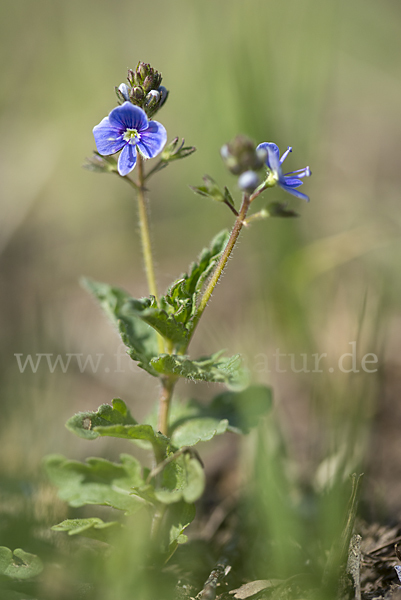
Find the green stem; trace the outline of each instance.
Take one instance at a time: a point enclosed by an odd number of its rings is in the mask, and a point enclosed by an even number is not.
[[[145,177],[144,175],[143,160],[139,153],[137,155],[138,179],[138,187],[137,185],[138,195],[139,223],[143,256],[149,291],[150,294],[154,296],[158,303],[158,294],[151,246],[150,233],[144,185]],[[159,353],[164,353],[164,342],[162,337],[158,334],[157,336]]]
[[[159,402],[158,429],[159,432],[168,437],[168,423],[169,411],[174,389],[176,381],[176,377],[172,376],[168,376],[161,379],[162,387]]]
[[[150,294],[154,296],[158,302],[158,295],[151,246],[149,224],[145,196],[144,179],[143,158],[138,154],[137,160],[138,174],[138,196],[139,220],[142,248],[148,285]]]
[[[189,339],[191,339],[201,317],[221,276],[231,254],[236,243],[244,223],[250,204],[253,199],[248,194],[244,194],[242,204],[229,239],[220,259],[206,288],[203,294],[193,321]]]

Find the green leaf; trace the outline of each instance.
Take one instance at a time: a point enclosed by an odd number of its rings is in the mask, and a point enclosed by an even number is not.
[[[172,375],[189,379],[210,382],[223,383],[231,387],[237,387],[243,385],[245,374],[241,367],[241,359],[239,354],[228,358],[220,358],[221,352],[208,357],[203,357],[197,360],[190,360],[186,356],[162,354],[156,358],[152,359],[151,364],[157,373],[164,375]]]
[[[203,249],[197,261],[190,265],[188,274],[184,273],[180,278],[171,285],[163,301],[172,308],[175,320],[187,324],[194,315],[196,311],[196,305],[199,295],[206,280],[211,274],[219,259],[228,241],[230,233],[226,230],[223,230],[213,238],[209,248]]]
[[[167,514],[168,520],[170,546],[169,547],[169,556],[171,556],[179,544],[185,543],[187,541],[187,537],[183,533],[193,520],[196,514],[196,510],[194,504],[189,504],[182,501],[172,506],[171,506]]]
[[[141,473],[141,465],[135,458],[129,455],[124,454],[120,456],[121,464],[114,463],[101,458],[88,458],[86,463],[69,460],[59,455],[53,455],[45,458],[45,468],[50,481],[59,488],[60,498],[66,501],[73,507],[78,507],[88,504],[111,506],[132,515],[144,505],[137,497],[131,495],[132,488],[143,484]]]
[[[205,487],[205,476],[203,468],[198,458],[189,452],[184,452],[165,467],[162,474],[162,483],[163,489],[156,489],[154,493],[156,499],[160,502],[167,504],[175,503],[184,500],[185,502],[192,503],[199,499],[203,492]]]
[[[229,423],[227,419],[220,420],[212,417],[201,417],[189,420],[180,426],[173,432],[171,440],[173,445],[178,448],[185,446],[192,446],[200,442],[208,441],[217,435],[220,435],[233,428],[229,428]]]
[[[149,325],[163,337],[168,340],[179,346],[186,346],[188,339],[188,332],[181,323],[176,321],[173,315],[169,315],[165,310],[157,307],[154,298],[149,298],[138,300],[130,299],[123,305],[119,313],[121,320],[129,322],[132,317],[137,317],[141,319]]]
[[[251,428],[256,426],[263,415],[270,411],[273,402],[272,389],[263,385],[252,385],[240,391],[227,391],[215,397],[209,407],[209,412],[217,418],[227,419],[229,423],[229,429],[234,431],[237,430],[243,433],[247,433]]]
[[[128,353],[132,359],[138,362],[138,366],[149,372],[152,376],[158,376],[149,365],[151,358],[158,355],[157,336],[156,331],[135,313],[127,313],[122,310],[124,305],[129,301],[133,300],[129,294],[120,288],[114,287],[107,284],[97,282],[84,278],[82,282],[85,288],[97,299],[101,306],[118,330],[124,343],[128,349]]]
[[[97,426],[94,430],[98,435],[121,438],[131,440],[141,440],[151,443],[157,454],[164,454],[170,440],[160,433],[154,431],[153,427],[147,424],[138,424],[136,425],[117,425]]]
[[[69,419],[66,424],[67,429],[79,436],[85,439],[96,439],[101,435],[94,429],[99,426],[122,425],[132,424],[136,426],[137,422],[133,417],[124,402],[119,399],[112,400],[113,406],[106,404],[101,405],[96,412],[82,412],[78,413]]]
[[[226,432],[247,433],[251,427],[256,426],[260,417],[267,413],[272,407],[272,393],[270,388],[262,385],[253,385],[240,392],[228,391],[216,396],[209,405],[202,404],[195,400],[190,400],[186,402],[176,402],[172,404],[169,417],[169,428],[172,445],[176,448],[181,448],[187,446],[193,446],[199,442],[211,440],[215,435],[220,435]],[[152,424],[157,422],[157,415],[154,411],[147,420]]]
[[[12,579],[29,579],[40,574],[43,569],[43,565],[41,560],[38,556],[26,552],[21,549],[17,549],[12,552],[8,547],[0,547],[0,575],[6,576]]]
[[[109,538],[110,530],[113,532],[117,529],[121,528],[121,524],[117,521],[107,522],[102,521],[100,518],[87,518],[83,519],[71,519],[65,520],[57,525],[54,526],[50,529],[60,532],[67,532],[69,536],[79,535],[105,542],[107,542]]]

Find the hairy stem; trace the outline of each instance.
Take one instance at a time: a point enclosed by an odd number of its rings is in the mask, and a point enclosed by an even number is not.
[[[174,388],[176,381],[176,377],[168,376],[161,379],[162,384],[162,388],[159,401],[158,429],[159,432],[168,437],[168,422],[169,410]]]
[[[149,293],[154,296],[158,303],[158,294],[151,246],[150,233],[145,194],[144,180],[145,182],[143,163],[143,159],[138,153],[137,157],[138,177],[138,191],[137,195],[138,199],[139,221],[142,249],[146,274],[148,283]],[[157,336],[159,353],[164,353],[164,342],[162,337],[159,335]]]
[[[144,179],[143,158],[138,154],[137,160],[138,172],[138,196],[139,220],[141,239],[145,268],[148,284],[150,294],[154,296],[158,301],[158,295],[154,269],[151,245],[150,236],[149,224],[145,196]]]
[[[253,198],[246,194],[244,194],[242,204],[240,210],[233,227],[230,237],[211,278],[203,294],[193,321],[190,337],[191,339],[201,317],[222,274],[224,269],[236,243],[244,223],[251,202]]]

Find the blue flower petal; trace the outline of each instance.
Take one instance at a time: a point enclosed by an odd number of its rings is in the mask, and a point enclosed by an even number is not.
[[[309,202],[309,197],[295,189],[294,187],[288,186],[282,181],[279,181],[278,184],[281,188],[290,193],[296,197],[304,200],[308,202]]]
[[[136,146],[128,143],[127,142],[121,153],[118,160],[118,171],[121,176],[124,176],[134,169],[137,159]]]
[[[120,129],[114,127],[110,125],[109,117],[105,117],[98,125],[93,128],[93,132],[97,149],[101,155],[111,155],[121,150],[125,143]]]
[[[258,145],[256,150],[263,149],[267,152],[266,165],[271,169],[276,172],[281,172],[280,154],[278,146],[274,143],[265,142]]]
[[[149,121],[148,128],[140,133],[140,139],[137,145],[138,150],[145,159],[153,158],[161,152],[167,140],[167,132],[163,125],[156,121]]]
[[[298,187],[304,183],[304,182],[299,179],[295,177],[283,177],[281,180],[282,183],[287,186],[294,188]]]
[[[139,132],[146,129],[148,125],[148,120],[144,111],[140,108],[131,104],[130,102],[124,102],[124,103],[111,111],[109,115],[109,119],[111,126],[118,128],[123,132],[127,129],[135,129]]]

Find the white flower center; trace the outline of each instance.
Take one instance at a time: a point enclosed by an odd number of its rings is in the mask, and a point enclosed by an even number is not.
[[[124,141],[133,144],[137,143],[140,139],[140,135],[136,129],[126,129],[126,130],[123,136]]]

